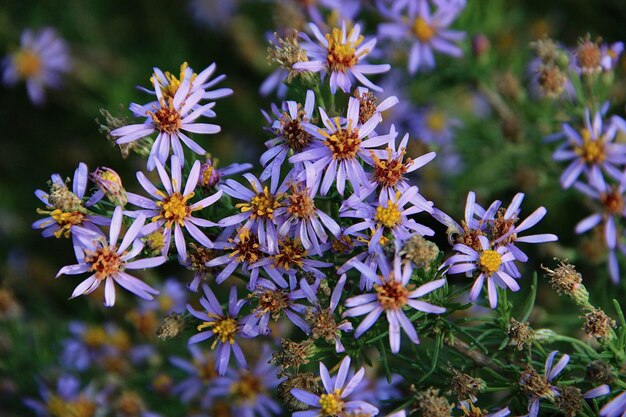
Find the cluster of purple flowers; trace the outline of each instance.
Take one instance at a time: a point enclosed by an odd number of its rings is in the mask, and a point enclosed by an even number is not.
[[[604,243],[608,252],[608,265],[610,278],[617,283],[620,277],[617,250],[626,254],[626,247],[621,238],[624,233],[621,226],[626,214],[624,202],[626,186],[626,144],[616,142],[617,135],[626,132],[626,120],[616,115],[607,118],[609,103],[607,102],[592,116],[591,111],[586,108],[582,127],[577,127],[565,122],[561,133],[550,136],[548,140],[564,140],[554,153],[552,158],[557,161],[566,161],[570,163],[561,176],[561,185],[565,188],[573,187],[597,203],[595,212],[579,222],[575,229],[578,234],[586,232],[596,227],[603,227]]]

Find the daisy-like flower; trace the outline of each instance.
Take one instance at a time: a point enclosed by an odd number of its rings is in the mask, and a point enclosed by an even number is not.
[[[239,365],[247,370],[247,362],[236,339],[253,337],[257,335],[256,329],[250,329],[249,333],[243,332],[243,325],[238,317],[240,311],[247,300],[238,300],[236,287],[232,286],[230,291],[227,315],[223,313],[222,308],[216,297],[207,285],[203,284],[204,297],[200,298],[200,303],[206,312],[198,311],[188,304],[187,309],[195,317],[203,321],[197,328],[199,332],[190,338],[188,344],[194,344],[215,337],[210,349],[217,348],[215,368],[219,375],[225,375],[232,350]]]
[[[2,76],[5,85],[13,85],[21,80],[25,81],[29,98],[36,105],[44,105],[45,97],[45,87],[60,88],[63,74],[68,72],[70,68],[70,58],[67,43],[51,28],[45,28],[36,32],[29,29],[24,30],[21,36],[20,47],[17,51],[4,59],[3,64],[4,70]]]
[[[310,285],[304,278],[300,280],[300,287],[305,294],[309,302],[314,307],[308,311],[306,318],[311,328],[311,334],[314,339],[318,339],[322,338],[328,342],[334,342],[336,353],[344,352],[345,348],[341,342],[341,333],[352,331],[352,324],[346,320],[339,322],[335,319],[335,311],[339,304],[346,281],[346,276],[344,273],[340,278],[331,295],[328,308],[323,308],[320,303],[316,294],[318,287],[317,283]]]
[[[426,313],[441,314],[446,309],[417,299],[445,285],[445,279],[436,280],[425,284],[417,288],[411,288],[409,282],[412,272],[412,265],[408,262],[402,267],[401,257],[396,255],[392,269],[384,255],[379,250],[378,255],[378,268],[382,274],[377,274],[376,269],[358,261],[354,261],[354,267],[374,283],[374,293],[368,293],[349,298],[345,301],[345,305],[348,309],[344,312],[343,317],[355,317],[368,314],[355,331],[355,338],[359,337],[376,323],[381,314],[385,313],[389,326],[389,341],[392,353],[398,353],[400,349],[400,328],[404,331],[413,343],[419,343],[419,339],[414,326],[403,311],[407,306]]]
[[[302,289],[291,289],[279,288],[271,281],[261,278],[253,293],[249,296],[257,302],[250,315],[244,317],[244,332],[249,332],[253,329],[258,329],[258,333],[265,335],[270,333],[269,324],[270,319],[277,321],[284,315],[295,325],[308,335],[310,332],[310,327],[302,317],[306,312],[306,306],[295,302],[307,297]]]
[[[301,183],[292,183],[290,191],[285,194],[284,205],[276,210],[276,216],[281,219],[278,231],[281,236],[288,236],[300,241],[305,250],[312,250],[313,254],[318,255],[322,254],[320,242],[327,243],[328,236],[324,229],[327,229],[333,236],[337,236],[341,231],[339,226],[331,217],[315,206],[314,198],[317,192],[316,188],[310,188]]]
[[[243,203],[239,203],[235,206],[241,212],[223,219],[219,222],[219,226],[226,227],[240,224],[244,222],[243,228],[249,229],[258,239],[259,244],[274,254],[278,249],[278,233],[274,221],[276,209],[281,208],[282,193],[277,193],[277,187],[263,186],[261,181],[251,173],[247,173],[243,175],[250,185],[252,190],[231,179],[226,180],[219,188],[225,193],[238,200],[244,201]]]
[[[169,72],[164,72],[158,68],[153,68],[154,73],[150,80],[153,85],[156,81],[163,95],[164,99],[174,98],[184,79],[190,80],[190,88],[187,94],[190,95],[201,89],[204,93],[202,99],[209,100],[213,100],[233,94],[233,90],[229,88],[220,88],[215,90],[207,91],[227,77],[222,74],[209,81],[210,77],[215,73],[216,65],[214,62],[198,74],[194,73],[193,69],[189,67],[187,61],[180,65],[180,75],[177,77]],[[151,90],[139,87],[142,90],[150,94],[158,96],[156,89]],[[214,113],[209,110],[206,114],[214,118]],[[208,111],[210,106],[206,106]]]
[[[230,368],[224,377],[217,380],[215,386],[212,390],[213,395],[228,399],[232,416],[251,417],[259,416],[264,417],[269,417],[273,415],[281,415],[281,406],[271,397],[270,392],[279,384],[276,375],[276,368],[270,364],[271,354],[268,346],[264,344],[259,358],[251,370]]]
[[[278,241],[278,248],[277,252],[268,256],[251,266],[254,268],[263,267],[265,271],[271,279],[283,288],[287,287],[287,281],[282,277],[287,276],[290,288],[295,288],[297,281],[296,273],[300,272],[306,272],[311,274],[317,279],[322,279],[327,275],[318,269],[332,266],[332,263],[325,262],[309,258],[309,253],[304,247],[299,239],[283,238]],[[320,252],[323,252],[329,248],[330,244],[320,245]]]
[[[178,396],[183,402],[187,403],[201,396],[201,406],[204,408],[208,407],[215,397],[214,389],[218,374],[215,368],[215,364],[214,355],[212,351],[203,350],[196,345],[190,345],[188,348],[191,355],[191,360],[179,357],[170,357],[170,361],[175,367],[180,369],[186,373],[186,377],[174,387],[172,393]]]
[[[140,215],[129,228],[118,247],[123,215],[123,209],[118,205],[113,214],[110,229],[108,242],[104,234],[87,229],[81,229],[77,232],[83,246],[83,252],[77,258],[78,264],[63,267],[55,277],[65,274],[74,275],[89,272],[91,276],[79,284],[72,294],[71,298],[90,293],[97,289],[104,280],[105,284],[105,304],[108,308],[115,304],[115,283],[144,299],[150,300],[157,291],[142,281],[126,273],[125,269],[142,269],[155,267],[164,263],[166,259],[162,256],[131,261],[143,250],[143,244],[138,241],[139,234],[146,220],[144,216]]]
[[[488,296],[491,308],[496,308],[498,300],[497,287],[507,288],[513,291],[518,291],[520,288],[514,277],[508,274],[505,269],[506,264],[515,260],[514,254],[507,249],[506,246],[492,247],[487,237],[480,234],[477,238],[480,245],[480,249],[476,250],[466,244],[458,243],[452,248],[458,253],[448,259],[444,264],[449,266],[448,274],[455,274],[464,273],[468,276],[477,275],[469,295],[471,301],[475,301],[478,297],[483,287],[484,281],[487,281]],[[510,266],[506,269],[517,271],[517,267]]]
[[[148,158],[147,167],[149,171],[153,170],[157,161],[165,165],[170,152],[170,143],[174,154],[184,165],[184,154],[181,142],[199,155],[203,155],[207,152],[183,132],[206,134],[216,134],[222,129],[216,124],[197,123],[196,120],[214,106],[214,102],[200,106],[197,105],[204,98],[205,92],[201,87],[191,94],[192,82],[186,77],[177,88],[173,97],[164,95],[162,88],[157,77],[153,77],[154,91],[158,99],[158,105],[152,105],[143,106],[136,104],[131,105],[132,110],[137,114],[143,114],[148,116],[144,123],[124,126],[111,131],[110,135],[117,138],[116,143],[120,145],[132,142],[158,132],[156,139],[153,144]]]
[[[52,174],[50,184],[50,191],[37,190],[35,194],[46,206],[46,210],[37,210],[41,214],[50,215],[31,224],[33,229],[42,229],[42,237],[48,237],[54,236],[58,238],[62,236],[69,237],[75,227],[81,227],[95,231],[99,230],[98,226],[104,226],[110,224],[110,219],[100,216],[91,213],[87,208],[99,201],[103,194],[93,196],[84,203],[85,195],[88,183],[88,169],[86,164],[80,163],[74,174],[72,182],[72,191],[69,190],[66,183],[59,174]],[[80,245],[73,236],[75,252],[80,254]]]
[[[553,153],[553,159],[557,161],[572,161],[562,174],[560,179],[562,187],[567,188],[574,184],[583,172],[596,183],[604,182],[603,171],[615,179],[620,180],[622,168],[626,162],[626,144],[614,143],[618,131],[626,131],[626,121],[618,116],[612,116],[608,122],[603,123],[602,116],[607,109],[606,104],[601,111],[596,113],[592,121],[589,109],[585,109],[584,128],[578,131],[568,124],[563,124],[563,133],[547,138],[549,140],[563,138],[567,140]]]
[[[261,164],[265,167],[260,177],[263,182],[271,177],[272,187],[275,188],[278,186],[281,168],[290,150],[295,154],[308,150],[315,138],[304,128],[303,123],[308,123],[312,120],[315,103],[315,97],[313,91],[307,90],[304,106],[293,101],[284,102],[280,111],[276,106],[272,106],[273,117],[263,111],[263,113],[270,126],[274,138],[265,142],[265,146],[269,149],[264,152],[260,159]]]
[[[626,391],[624,391],[604,406],[600,411],[600,417],[624,417],[626,414]]]
[[[381,12],[394,21],[380,24],[378,30],[379,36],[395,41],[401,41],[409,39],[412,43],[408,59],[408,67],[409,73],[414,74],[420,69],[429,70],[435,67],[434,51],[458,58],[462,56],[463,52],[457,43],[465,38],[465,33],[448,29],[464,7],[464,2],[434,1],[437,7],[436,11],[432,12],[428,1],[416,0],[406,1],[406,12],[403,12],[402,7],[395,7],[388,9],[382,6]]]
[[[363,44],[364,38],[361,34],[360,24],[356,24],[348,31],[346,22],[343,21],[341,29],[334,27],[330,33],[323,35],[318,26],[311,22],[309,26],[318,43],[313,42],[307,35],[302,34],[305,41],[302,45],[308,55],[309,61],[295,63],[292,68],[302,71],[330,73],[330,90],[334,95],[338,87],[344,92],[349,93],[352,85],[352,77],[356,78],[363,85],[376,91],[383,91],[366,78],[364,74],[375,74],[387,72],[390,68],[389,64],[372,65],[364,63],[365,58],[371,53],[376,43],[376,39],[371,39]]]
[[[347,209],[340,214],[341,217],[350,217],[364,220],[346,228],[345,233],[349,235],[367,229],[371,229],[375,231],[369,242],[369,251],[374,251],[385,232],[391,232],[397,241],[404,241],[416,232],[422,235],[429,236],[435,235],[433,230],[410,219],[409,216],[421,212],[426,208],[428,212],[432,212],[432,208],[426,205],[403,207],[409,202],[416,199],[419,190],[414,185],[402,193],[398,190],[393,197],[386,200],[388,193],[381,193],[377,203],[372,204],[366,203],[359,203],[352,209]]]
[[[521,390],[526,393],[528,400],[528,414],[520,417],[537,417],[539,412],[541,399],[546,399],[552,401],[561,395],[562,387],[552,385],[553,380],[563,371],[569,362],[570,358],[568,354],[563,354],[557,363],[553,364],[559,351],[552,351],[547,358],[545,364],[544,375],[539,375],[529,364],[522,373],[519,383]],[[582,399],[591,399],[608,394],[611,391],[607,385],[601,385],[582,394]],[[603,413],[599,414],[604,417]]]
[[[338,193],[344,195],[346,179],[350,182],[354,191],[358,193],[360,188],[369,181],[359,160],[367,161],[370,159],[369,150],[387,143],[395,138],[397,132],[375,136],[370,135],[381,121],[381,115],[376,113],[364,123],[360,124],[360,106],[358,98],[350,97],[345,122],[338,117],[331,119],[320,106],[319,111],[325,129],[321,129],[309,124],[304,126],[317,140],[317,144],[310,149],[290,157],[290,162],[310,161],[312,163],[306,166],[307,176],[314,178],[316,183],[321,181],[320,193],[325,196],[335,181]],[[306,182],[311,185],[311,180]]]
[[[575,188],[594,200],[600,202],[601,206],[598,211],[582,220],[577,224],[575,229],[577,234],[583,233],[597,226],[598,224],[603,223],[604,231],[605,243],[609,251],[609,271],[612,280],[617,283],[620,279],[619,266],[616,253],[616,248],[622,246],[618,244],[618,237],[620,233],[618,230],[619,221],[626,217],[625,197],[626,185],[626,174],[623,174],[618,185],[610,185],[596,178],[590,178],[590,185],[579,182],[575,184]]]
[[[61,375],[57,381],[55,390],[51,389],[43,384],[40,384],[40,392],[41,400],[31,398],[27,398],[23,401],[27,407],[34,411],[38,417],[55,417],[61,415],[72,415],[76,417],[90,417],[95,415],[96,411],[103,408],[106,404],[104,393],[97,392],[91,384],[84,388],[80,386],[80,381],[73,376],[67,375]]]
[[[183,227],[199,243],[205,247],[212,248],[214,243],[197,227],[208,227],[217,226],[213,222],[192,216],[193,212],[206,208],[220,199],[223,191],[218,191],[214,194],[190,205],[189,200],[195,196],[195,189],[197,185],[201,166],[200,161],[196,161],[192,167],[182,192],[181,188],[183,183],[181,163],[175,154],[171,159],[171,180],[161,162],[156,161],[157,170],[165,192],[158,190],[147,178],[143,173],[137,172],[137,178],[144,190],[156,200],[151,200],[133,193],[128,193],[128,202],[143,209],[126,213],[130,216],[136,216],[141,215],[152,218],[152,223],[148,224],[141,232],[146,235],[162,230],[164,242],[162,250],[163,257],[168,255],[173,230],[174,238],[179,260],[184,263],[187,259],[187,249],[183,231]]]
[[[347,381],[351,360],[347,355],[342,361],[337,374],[334,378],[331,378],[328,370],[324,364],[320,361],[320,376],[326,393],[319,395],[297,388],[291,390],[292,395],[301,402],[315,408],[313,410],[293,412],[292,417],[318,417],[351,415],[368,416],[370,417],[378,415],[379,411],[376,407],[364,401],[354,400],[350,401],[349,398],[363,380],[366,370],[362,368]]]

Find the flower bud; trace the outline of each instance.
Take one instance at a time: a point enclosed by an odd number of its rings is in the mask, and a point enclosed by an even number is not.
[[[203,188],[208,189],[215,187],[219,183],[221,176],[219,172],[216,168],[217,160],[215,160],[209,156],[206,158],[206,162],[202,164],[198,181],[198,185]]]
[[[109,201],[116,205],[125,206],[127,202],[127,195],[122,183],[120,176],[113,170],[107,167],[99,167],[92,173],[91,177],[94,182]]]

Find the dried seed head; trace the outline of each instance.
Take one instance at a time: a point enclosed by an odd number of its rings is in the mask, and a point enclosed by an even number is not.
[[[288,339],[281,339],[281,346],[279,350],[273,353],[270,363],[279,367],[278,375],[279,377],[288,376],[287,368],[294,368],[297,370],[301,365],[305,365],[309,363],[309,360],[314,350],[314,346],[312,340],[308,339],[301,342],[295,342]]]
[[[560,411],[567,417],[575,417],[582,408],[583,397],[581,392],[578,388],[571,386],[559,386],[558,388],[560,395],[555,398],[555,404]]]
[[[174,338],[180,335],[183,331],[186,325],[184,315],[176,313],[173,313],[164,317],[163,322],[157,330],[157,337],[162,340],[166,340]]]
[[[576,271],[575,266],[570,264],[566,259],[562,261],[560,261],[556,269],[552,270],[542,265],[542,269],[547,272],[546,276],[549,278],[551,286],[556,290],[559,295],[563,295],[564,294],[570,297],[579,305],[588,305],[588,293],[582,282],[582,277],[580,273]]]
[[[595,360],[588,365],[586,371],[585,380],[589,381],[595,385],[598,384],[610,384],[614,381],[615,377],[615,371],[613,367],[608,363],[602,360]]]
[[[540,58],[543,63],[552,63],[556,62],[559,58],[560,54],[560,49],[558,45],[550,38],[546,36],[546,37],[530,43],[530,47],[535,51],[536,56]]]
[[[452,368],[453,376],[450,382],[452,391],[457,397],[459,401],[468,400],[475,400],[477,394],[483,390],[486,386],[485,382],[479,378],[474,378],[467,374],[460,372]]]
[[[82,201],[78,196],[68,189],[66,183],[70,181],[68,177],[65,183],[61,184],[54,182],[49,182],[50,186],[50,191],[48,195],[48,201],[51,206],[64,212],[73,212],[82,210],[83,206]]]
[[[450,417],[452,407],[446,398],[439,395],[439,390],[431,387],[423,391],[420,391],[415,394],[415,411],[417,411],[417,415],[421,417]]]
[[[522,391],[529,396],[541,398],[553,399],[555,395],[545,377],[538,374],[534,368],[529,364],[527,364],[525,369],[521,374],[519,385]]]
[[[313,373],[300,373],[286,379],[279,384],[277,390],[278,396],[281,401],[290,412],[300,411],[309,409],[309,406],[299,401],[290,393],[293,388],[297,388],[320,395],[323,392],[317,377]]]
[[[508,336],[510,340],[509,345],[516,346],[518,350],[523,350],[525,346],[533,342],[534,336],[534,332],[527,322],[519,322],[513,318],[511,318],[508,332]]]
[[[361,93],[360,94],[357,88],[352,95],[359,100],[359,123],[362,124],[366,123],[376,113],[378,101],[372,92],[368,91]]]
[[[425,239],[422,235],[416,234],[410,237],[404,244],[399,254],[404,256],[406,260],[407,260],[422,268],[427,272],[429,272],[431,263],[436,259],[439,253],[439,248],[435,243]]]
[[[268,59],[270,65],[275,64],[288,72],[287,82],[290,83],[297,76],[308,73],[298,71],[293,69],[293,65],[300,62],[304,62],[308,61],[308,57],[306,51],[300,46],[299,42],[298,31],[294,29],[291,33],[281,38],[276,32],[274,35],[274,41],[270,40],[270,44],[267,49]]]
[[[600,49],[598,40],[592,42],[589,33],[585,37],[580,39],[575,52],[576,62],[584,75],[593,75],[602,71],[601,61],[602,55]]]
[[[333,314],[329,308],[319,310],[317,309],[309,309],[305,317],[306,321],[310,324],[311,328],[312,336],[315,339],[323,339],[330,343],[330,342],[334,342],[335,338],[340,335],[340,330],[338,329],[339,323],[337,323]]]
[[[209,249],[203,246],[199,246],[192,242],[188,243],[188,263],[187,267],[193,271],[204,274],[212,273],[216,272],[217,268],[207,267],[206,264],[207,263],[215,258],[216,254],[215,250]]]
[[[104,117],[104,121],[102,122],[98,119],[95,120],[99,127],[99,132],[106,135],[107,141],[111,143],[114,146],[118,146],[121,154],[124,159],[127,158],[131,150],[142,156],[149,156],[153,140],[149,138],[144,138],[127,143],[118,145],[116,142],[118,138],[110,135],[110,132],[115,129],[129,125],[130,123],[126,117],[122,116],[125,112],[124,106],[120,106],[118,113],[120,117],[113,116],[107,109],[100,109],[100,114]]]
[[[600,339],[606,339],[610,337],[612,328],[616,326],[616,321],[606,315],[603,310],[594,308],[584,316],[585,322],[583,328],[587,335]]]
[[[567,74],[555,65],[542,65],[538,71],[538,81],[540,90],[543,95],[549,98],[554,99],[560,97],[563,92],[565,84],[568,79]]]

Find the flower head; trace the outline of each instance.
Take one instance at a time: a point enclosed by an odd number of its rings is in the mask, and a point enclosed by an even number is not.
[[[3,81],[5,85],[13,85],[21,80],[25,81],[29,98],[35,105],[41,105],[45,102],[44,88],[49,87],[56,88],[60,87],[63,74],[70,70],[70,58],[67,44],[56,32],[53,28],[45,28],[36,32],[29,29],[24,30],[21,37],[20,48],[4,60]]]

